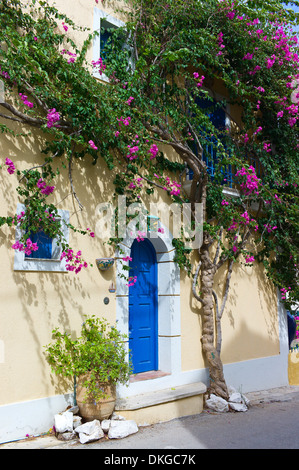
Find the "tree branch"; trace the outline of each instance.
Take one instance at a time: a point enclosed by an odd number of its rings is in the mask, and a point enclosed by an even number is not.
[[[25,114],[18,110],[13,106],[7,103],[0,103],[0,107],[1,106],[10,111],[12,114],[16,116],[22,120],[21,122],[26,123],[32,126],[37,127],[41,126],[44,123],[42,119],[33,118]]]
[[[192,291],[194,296],[197,300],[203,304],[203,300],[198,295],[196,292],[196,285],[199,273],[201,266],[201,261],[200,263],[199,261],[198,266],[194,275],[192,286]]]
[[[77,202],[79,206],[80,211],[82,211],[84,207],[80,201],[78,197],[74,188],[72,176],[72,154],[70,154],[69,160],[68,173],[71,187],[72,193]]]

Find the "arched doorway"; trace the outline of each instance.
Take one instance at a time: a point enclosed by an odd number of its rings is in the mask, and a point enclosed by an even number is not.
[[[137,282],[129,287],[129,346],[134,374],[158,369],[158,286],[157,265],[156,252],[152,244],[147,238],[142,241],[134,241],[131,248],[130,276],[137,276]]]

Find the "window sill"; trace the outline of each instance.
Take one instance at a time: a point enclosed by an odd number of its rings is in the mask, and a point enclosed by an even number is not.
[[[60,263],[61,261],[60,259],[56,259],[42,258],[29,258],[25,257],[24,260],[25,262],[29,261],[27,262],[53,262]]]
[[[228,196],[235,197],[241,196],[240,195],[240,194],[239,190],[233,188],[225,187],[223,189],[223,194]]]

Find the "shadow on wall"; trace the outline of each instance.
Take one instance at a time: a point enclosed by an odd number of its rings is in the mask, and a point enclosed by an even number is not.
[[[109,247],[104,246],[102,240],[70,233],[70,242],[75,251],[82,248],[82,253],[86,255],[86,260],[94,265],[78,275],[66,273],[32,272],[13,272],[14,252],[11,247],[15,240],[15,228],[6,226],[1,228],[0,237],[0,248],[7,262],[7,274],[2,273],[2,278],[7,283],[6,290],[2,282],[2,290],[10,315],[5,317],[6,327],[5,335],[10,338],[9,348],[15,348],[6,369],[13,368],[15,377],[21,377],[24,385],[21,395],[28,399],[32,380],[30,373],[36,374],[34,379],[39,381],[37,394],[41,393],[45,396],[52,393],[49,379],[50,369],[45,360],[43,347],[51,342],[51,332],[56,327],[73,335],[79,331],[85,315],[95,314],[114,319],[114,302],[104,307],[102,296],[104,290],[111,282],[115,270],[110,270],[106,273],[99,273],[94,259],[108,255]],[[84,207],[83,211],[78,211],[78,205],[72,195],[67,175],[67,170],[61,169],[61,175],[57,178],[56,189],[53,195],[57,202],[62,201],[57,208],[69,210],[71,217],[70,222],[79,229],[94,228],[97,219],[96,208],[100,202],[111,201],[111,173],[100,157],[96,166],[91,165],[91,159],[87,157],[84,162],[76,161],[73,166],[73,181],[76,193]],[[17,169],[29,168],[44,161],[44,156],[40,154],[35,144],[43,141],[42,136],[36,135],[17,139],[1,138],[0,145],[1,154],[5,156],[1,162],[3,164],[6,156],[13,160]],[[0,174],[1,186],[0,215],[15,215],[18,199],[15,189],[18,183],[18,174],[8,175],[5,164]],[[57,380],[53,374],[51,381],[59,393],[69,390],[69,385]],[[62,163],[57,160],[57,168]]]
[[[221,324],[222,326],[222,347],[221,356],[224,363],[229,363],[279,354],[279,336],[276,289],[273,286],[265,274],[262,266],[246,267],[238,263],[235,267],[230,286],[229,295],[224,311]],[[221,291],[224,287],[226,278],[225,267],[223,267],[217,275],[215,282],[215,290],[218,296],[218,301],[221,305]],[[191,280],[189,280],[190,284],[190,291],[189,304],[192,311],[198,315],[200,331],[201,329],[201,306],[194,298],[191,289]]]
[[[75,335],[75,325],[83,321],[85,312],[81,304],[75,299],[79,298],[85,299],[91,296],[84,291],[83,286],[79,278],[69,277],[68,274],[37,273],[14,272],[13,277],[17,287],[17,301],[14,307],[19,314],[24,323],[31,339],[31,345],[34,345],[34,353],[33,360],[39,369],[39,379],[43,384],[43,389],[46,394],[50,392],[48,388],[50,367],[45,367],[44,345],[51,343],[51,333],[54,328],[59,327],[60,332],[65,332]],[[57,386],[57,392],[62,393],[68,390],[67,384],[60,380]],[[52,377],[51,381],[53,386],[58,382]],[[24,355],[23,360],[27,363],[29,356]],[[36,281],[38,275],[38,281]]]

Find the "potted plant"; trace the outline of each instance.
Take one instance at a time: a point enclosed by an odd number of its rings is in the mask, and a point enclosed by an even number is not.
[[[105,319],[100,319],[92,316],[87,318],[82,325],[81,336],[73,341],[68,333],[61,333],[57,328],[52,331],[54,342],[46,346],[46,358],[55,374],[74,379],[74,401],[79,407],[80,414],[85,420],[102,419],[109,418],[113,411],[115,405],[116,395],[115,391],[116,383],[127,384],[131,371],[131,365],[128,361],[124,343],[127,337],[119,332],[116,327],[110,325]]]

